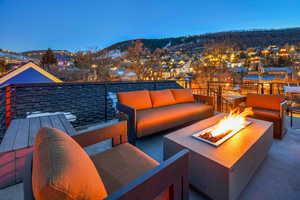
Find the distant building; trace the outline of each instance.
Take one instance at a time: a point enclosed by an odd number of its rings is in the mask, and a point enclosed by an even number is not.
[[[263,67],[259,70],[261,71],[248,72],[248,73],[243,79],[243,80],[248,81],[278,81],[276,80],[284,81],[290,79],[292,75],[293,69],[292,71],[292,67]]]
[[[28,62],[17,67],[11,71],[1,77],[0,78],[0,87],[1,87],[12,84],[23,83],[45,83],[58,82],[62,82],[61,80],[41,68],[33,62],[31,61]]]

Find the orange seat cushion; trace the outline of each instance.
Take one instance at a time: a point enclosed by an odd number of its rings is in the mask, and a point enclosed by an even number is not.
[[[190,102],[194,102],[194,97],[191,90],[189,89],[171,89],[171,91],[175,99],[176,103],[183,103]]]
[[[272,119],[276,120],[280,120],[280,113],[279,111],[271,110],[257,108],[253,108],[253,112],[254,116],[260,116],[261,118]]]
[[[33,156],[32,177],[33,194],[36,200],[44,200],[63,199],[67,200],[82,199],[88,200],[99,199],[103,199],[107,197],[107,191],[97,170],[92,161],[84,150],[68,135],[61,130],[50,128],[41,128],[39,131],[35,140]]]
[[[246,105],[249,107],[264,108],[264,109],[277,110],[279,111],[280,109],[280,104],[283,100],[284,102],[285,97],[281,96],[273,95],[262,95],[252,94],[248,94],[247,97],[246,101]]]
[[[124,92],[121,92],[117,93],[118,99],[121,104],[124,104],[136,109],[136,110],[140,110],[150,108],[152,108],[152,105],[150,96],[149,91],[145,90],[143,91]]]
[[[95,165],[101,176],[109,195],[117,191],[121,188],[127,185],[131,182],[141,177],[146,173],[159,165],[159,163],[146,154],[136,147],[128,143],[124,143],[103,152],[95,154],[91,158]],[[169,200],[169,191],[167,190],[161,194],[153,200]]]
[[[159,165],[159,163],[137,148],[129,143],[125,143],[112,148],[103,152],[98,153],[92,156],[91,158],[101,176],[109,194],[115,192],[122,187],[145,174],[145,173]]]
[[[137,137],[141,137],[155,133],[172,128],[191,122],[199,120],[205,119],[213,115],[213,107],[205,104],[191,103],[182,103],[180,104],[176,104],[167,106],[150,109],[142,110],[137,112]]]
[[[167,90],[151,91],[150,90],[150,95],[153,107],[159,107],[169,105],[175,104],[176,102],[171,91],[168,88]]]

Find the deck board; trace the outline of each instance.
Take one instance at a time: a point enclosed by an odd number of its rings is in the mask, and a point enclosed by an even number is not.
[[[49,116],[42,116],[44,117],[40,117],[41,123],[41,129],[43,127],[47,127],[52,128],[53,127],[50,119]]]
[[[49,116],[49,118],[52,123],[53,127],[54,127],[61,130],[65,132],[67,132],[67,131],[62,123],[63,122],[59,119],[58,115],[51,115],[53,116]]]
[[[33,117],[35,118],[31,118],[29,119],[30,123],[29,138],[29,142],[28,146],[32,146],[37,133],[41,126],[41,122],[40,117]]]
[[[19,120],[13,120],[7,130],[0,146],[0,152],[6,152],[11,151],[16,138],[18,127],[18,126],[20,122]]]
[[[76,131],[70,123],[66,118],[65,115],[58,115],[57,117],[59,118],[65,129],[67,134],[71,136],[76,135],[77,133]]]
[[[27,119],[17,119],[20,121],[18,126],[17,129],[17,134],[15,139],[14,144],[12,149],[15,150],[23,148],[28,146],[29,130],[29,120]]]

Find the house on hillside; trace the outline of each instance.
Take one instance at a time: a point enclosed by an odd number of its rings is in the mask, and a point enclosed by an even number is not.
[[[1,77],[0,78],[0,87],[1,87],[12,84],[23,83],[47,83],[58,82],[62,82],[62,81],[53,75],[48,72],[44,70],[33,62],[29,61],[16,67],[12,70],[10,71],[6,74]]]

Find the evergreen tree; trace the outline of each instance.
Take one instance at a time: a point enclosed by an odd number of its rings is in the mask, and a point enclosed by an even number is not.
[[[49,47],[48,49],[42,57],[41,62],[41,64],[45,70],[49,71],[50,70],[50,66],[53,65],[57,64],[57,60],[53,53],[53,52]]]

